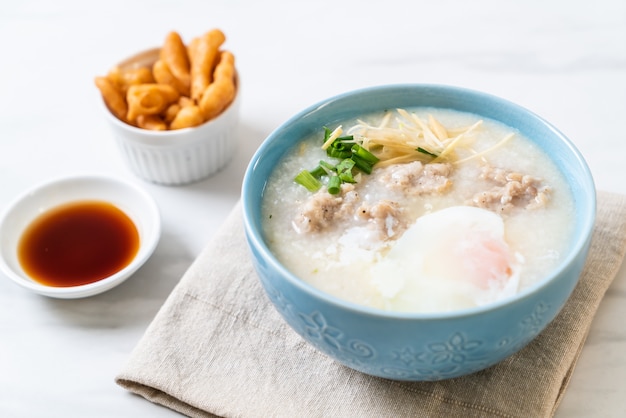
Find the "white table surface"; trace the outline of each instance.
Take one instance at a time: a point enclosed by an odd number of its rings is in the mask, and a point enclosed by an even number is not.
[[[599,189],[626,194],[626,4],[623,0],[561,1],[364,1],[320,0],[308,2],[262,1],[111,0],[107,1],[38,0],[3,2],[0,6],[0,211],[22,191],[52,177],[84,173],[106,174],[138,183],[156,199],[163,217],[163,235],[153,257],[126,283],[104,294],[81,300],[56,300],[32,294],[0,276],[0,417],[170,417],[178,414],[122,390],[113,380],[146,328],[188,266],[209,241],[239,197],[242,176],[250,157],[269,132],[297,111],[331,95],[366,86],[395,83],[441,83],[481,90],[521,104],[552,122],[571,139],[587,159]],[[226,169],[209,179],[184,187],[160,187],[137,179],[124,166],[102,116],[93,80],[122,58],[146,47],[160,45],[167,31],[178,30],[186,40],[217,26],[227,34],[226,47],[235,53],[242,82],[242,104],[237,155]],[[626,267],[622,269],[601,305],[566,396],[558,411],[557,417],[626,417]]]

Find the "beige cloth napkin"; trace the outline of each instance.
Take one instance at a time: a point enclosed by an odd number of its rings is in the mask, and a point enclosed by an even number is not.
[[[252,267],[244,239],[240,205],[235,208],[220,231],[191,266],[159,312],[134,350],[127,364],[115,379],[119,385],[152,401],[193,417],[227,416],[232,417],[399,417],[407,416],[434,417],[541,417],[553,415],[567,386],[597,308],[607,288],[617,273],[626,250],[626,196],[599,192],[597,221],[589,257],[580,282],[562,312],[529,346],[497,365],[469,376],[438,382],[400,382],[371,377],[342,366],[313,349],[285,324],[266,298]]]

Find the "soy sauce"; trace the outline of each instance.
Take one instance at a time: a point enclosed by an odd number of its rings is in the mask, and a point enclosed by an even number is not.
[[[139,246],[139,234],[136,226],[127,214],[112,204],[104,201],[78,201],[55,207],[36,218],[25,230],[18,245],[18,259],[25,272],[35,281],[52,287],[65,287],[81,285],[96,282],[121,270],[129,264],[138,252]]]

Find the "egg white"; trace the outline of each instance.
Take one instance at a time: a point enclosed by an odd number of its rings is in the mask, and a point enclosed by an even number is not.
[[[505,238],[505,226],[501,217],[495,213],[484,209],[465,206],[455,206],[424,215],[415,221],[372,268],[372,284],[384,300],[386,308],[401,311],[426,312],[440,312],[480,306],[514,295],[519,288],[519,275],[523,258],[511,250]]]

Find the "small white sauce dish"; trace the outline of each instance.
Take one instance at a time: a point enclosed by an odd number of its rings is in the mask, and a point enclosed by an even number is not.
[[[161,222],[158,208],[152,197],[146,192],[131,183],[117,179],[98,175],[82,175],[56,179],[41,184],[24,193],[9,204],[0,217],[0,271],[19,286],[45,296],[64,299],[72,299],[92,296],[106,291],[124,282],[146,262],[155,250],[161,234]],[[65,287],[58,287],[41,284],[27,275],[20,263],[18,256],[18,244],[25,230],[34,220],[47,211],[63,204],[89,200],[109,202],[125,213],[136,226],[139,237],[139,247],[135,256],[125,267],[110,276],[88,284]]]

